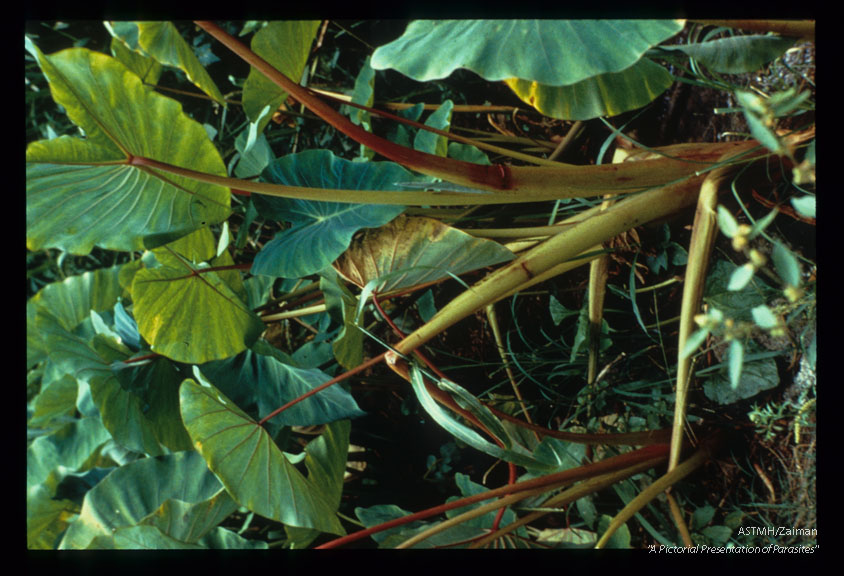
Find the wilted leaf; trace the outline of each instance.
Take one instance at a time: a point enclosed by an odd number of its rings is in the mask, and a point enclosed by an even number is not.
[[[343,277],[362,288],[373,281],[381,280],[372,290],[382,295],[406,288],[435,282],[450,276],[493,265],[512,259],[514,254],[499,244],[488,240],[476,238],[433,219],[401,216],[385,226],[363,233],[336,262],[334,266]]]

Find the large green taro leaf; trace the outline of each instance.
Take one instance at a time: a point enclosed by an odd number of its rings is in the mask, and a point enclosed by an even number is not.
[[[36,318],[35,326],[42,334],[50,359],[59,373],[67,374],[90,386],[92,398],[105,426],[116,442],[132,451],[158,456],[168,450],[178,450],[190,447],[190,440],[178,417],[178,386],[182,379],[172,365],[163,359],[141,366],[122,365],[130,356],[130,351],[103,335],[97,335],[90,341],[67,331],[50,315],[41,312]]]
[[[286,525],[307,528],[341,535],[345,532],[336,515],[337,506],[323,490],[301,474],[274,443],[267,431],[204,379],[199,371],[194,370],[199,382],[192,379],[184,380],[180,390],[182,418],[197,449],[207,461],[209,467],[223,483],[229,493],[239,504],[264,517],[278,521]]]
[[[97,536],[110,536],[115,529],[136,524],[155,511],[168,500],[173,499],[184,502],[197,503],[216,498],[222,488],[221,482],[209,471],[204,459],[193,450],[164,456],[144,458],[117,468],[86,494],[80,515],[68,529],[60,545],[60,549],[85,549]]]
[[[259,339],[252,348],[234,357],[201,365],[202,373],[225,394],[245,410],[255,409],[259,417],[265,417],[274,410],[331,379],[328,375],[317,369],[302,369],[282,360],[281,354],[264,341]],[[360,416],[364,414],[358,407],[353,397],[338,384],[302,401],[279,414],[270,421],[275,426],[311,426]]]
[[[213,549],[229,550],[238,549],[264,549],[268,547],[266,542],[246,539],[231,531],[218,527],[211,531],[199,541],[191,543],[176,539],[157,527],[145,524],[116,528],[112,535],[106,536],[101,535],[94,538],[89,545],[88,549],[100,550],[107,549],[132,550],[190,550]]]
[[[392,68],[418,81],[424,81],[445,78],[458,68],[466,68],[491,81],[519,78],[552,86],[570,85],[598,75],[621,71],[636,63],[648,49],[674,35],[682,29],[683,22],[674,20],[421,20],[412,22],[400,38],[375,50],[370,63],[374,69]]]
[[[111,32],[119,38],[130,48],[152,57],[156,61],[164,65],[181,69],[190,81],[217,102],[224,104],[224,98],[206,70],[202,65],[194,52],[171,22],[115,22],[110,24]]]
[[[99,418],[85,417],[69,422],[51,434],[34,439],[27,449],[27,468],[26,472],[27,488],[32,488],[47,481],[50,474],[61,466],[67,471],[79,470],[98,448],[111,438]]]
[[[27,489],[26,511],[27,527],[27,550],[54,550],[60,537],[67,527],[69,520],[73,518],[78,511],[78,505],[67,499],[54,499],[49,489],[43,485],[38,485]]]
[[[493,241],[477,238],[430,218],[400,216],[387,225],[377,229],[367,231],[352,243],[348,250],[335,262],[335,268],[346,279],[363,288],[372,282],[371,290],[382,295],[409,287],[432,283],[448,277],[507,261],[515,257],[510,250]]]
[[[102,312],[112,308],[122,293],[118,278],[120,266],[115,266],[70,277],[61,282],[55,282],[44,287],[27,302],[27,368],[42,360],[46,352],[41,335],[33,324],[39,311],[49,313],[67,330],[72,330],[90,315],[90,311]]]
[[[511,89],[524,101],[545,115],[565,120],[586,120],[602,116],[613,116],[645,106],[670,87],[674,80],[672,75],[663,67],[647,59],[643,59],[623,71],[595,76],[570,85],[560,86],[553,86],[516,78],[505,80]]]
[[[244,350],[254,342],[264,330],[263,322],[248,308],[240,274],[235,270],[202,271],[210,266],[204,262],[194,263],[213,253],[207,251],[210,234],[200,230],[189,236],[156,250],[156,258],[162,263],[162,267],[141,269],[134,276],[131,290],[138,329],[153,351],[179,362],[190,363],[202,363],[232,356]],[[231,266],[231,257],[225,252],[210,262],[211,266]]]
[[[401,206],[309,201],[256,195],[252,200],[262,217],[293,223],[292,227],[276,235],[255,257],[251,273],[290,278],[296,278],[318,272],[328,267],[349,245],[354,234],[360,229],[378,227],[392,220],[405,209]],[[368,190],[396,189],[395,183],[414,180],[414,176],[400,165],[390,162],[352,162],[336,157],[328,150],[313,150],[279,158],[264,171],[263,179],[279,184],[318,188]]]
[[[146,83],[152,85],[156,85],[163,71],[162,65],[154,59],[132,49],[122,40],[117,37],[113,37],[110,44],[111,54]]]
[[[297,83],[302,76],[320,21],[278,21],[270,22],[256,33],[252,40],[251,49],[278,70]],[[254,68],[251,69],[243,87],[243,107],[248,117],[254,122],[259,121],[259,133],[264,128],[271,117],[272,113],[260,117],[265,107],[270,105],[270,112],[275,111],[287,99],[287,94],[279,87]]]
[[[82,48],[68,49],[49,56],[44,55],[29,43],[28,47],[36,56],[49,83],[54,100],[66,110],[69,117],[85,134],[85,138],[63,137],[31,143],[26,150],[27,207],[26,212],[27,248],[33,250],[54,247],[76,254],[88,254],[94,246],[127,251],[162,243],[161,238],[173,239],[201,227],[222,221],[229,215],[230,193],[228,189],[128,164],[131,157],[143,157],[220,176],[226,176],[225,166],[202,126],[185,115],[179,103],[145,88],[139,78],[114,58]]]

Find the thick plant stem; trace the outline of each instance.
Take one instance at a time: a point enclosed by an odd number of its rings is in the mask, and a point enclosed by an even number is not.
[[[486,313],[490,328],[491,328],[498,352],[515,395],[526,420],[529,424],[533,423],[529,412],[525,404],[517,382],[509,361],[508,354],[504,344],[494,303],[486,306]],[[538,442],[540,439],[539,434],[534,432]]]
[[[598,365],[600,357],[600,338],[603,320],[603,312],[608,274],[609,256],[604,254],[590,262],[588,299],[589,337],[589,347],[587,371],[587,384],[590,389],[587,399],[587,417],[591,415],[591,396],[598,373]],[[606,210],[614,201],[607,199],[602,204],[602,210]]]
[[[433,526],[424,531],[413,536],[395,547],[397,549],[404,549],[413,547],[420,542],[445,531],[453,527],[496,510],[502,510],[506,507],[528,498],[541,495],[555,488],[554,486],[545,487],[528,490],[506,496],[498,500],[478,507],[451,518]],[[495,531],[499,531],[496,527]]]
[[[609,258],[606,254],[591,261],[590,266],[588,300],[589,333],[589,350],[587,372],[587,384],[590,389],[587,401],[587,417],[591,415],[591,406],[592,394],[598,374],[598,367],[600,356],[600,340],[603,318],[603,311],[608,273],[608,264]]]
[[[664,493],[668,501],[672,517],[675,523],[685,546],[690,547],[694,545],[693,541],[683,518],[682,512],[677,501],[672,492],[669,490]]]
[[[603,548],[609,540],[613,533],[642,508],[661,493],[705,463],[709,459],[720,444],[722,437],[716,436],[707,440],[694,455],[655,481],[632,500],[612,519],[607,530],[597,542],[595,548]]]
[[[501,164],[480,165],[420,152],[394,143],[371,133],[353,123],[310,91],[292,81],[239,41],[211,22],[197,22],[197,24],[277,85],[335,128],[381,155],[416,171],[461,185],[493,192],[490,199],[478,194],[478,202],[466,202],[465,194],[461,194],[463,203],[510,203],[539,200],[536,196],[556,190],[556,198],[595,196],[640,190],[653,186],[662,186],[693,174],[728,151],[737,156],[757,146],[754,142],[729,142],[725,143],[680,145],[666,148],[665,152],[668,156],[640,162],[602,165],[578,166],[563,164],[558,166],[524,167]],[[256,191],[242,186],[243,190]]]
[[[696,198],[701,178],[697,177],[677,184],[649,191],[626,198],[583,222],[567,228],[486,277],[446,305],[429,321],[396,345],[396,350],[401,354],[407,355],[453,324],[479,310],[554,267],[575,258],[588,248],[595,246],[629,229],[655,219],[667,216],[693,203]]]
[[[672,449],[669,461],[669,471],[678,464],[682,445],[685,420],[685,410],[690,382],[691,356],[682,356],[687,341],[694,329],[694,317],[698,312],[702,298],[706,272],[712,247],[717,230],[717,221],[716,210],[718,193],[721,185],[734,172],[727,167],[717,169],[708,175],[701,186],[689,249],[683,289],[682,304],[678,340],[678,360],[676,380],[675,407],[672,436]]]

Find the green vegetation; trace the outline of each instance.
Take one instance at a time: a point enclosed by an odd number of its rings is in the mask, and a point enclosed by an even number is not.
[[[814,26],[812,22],[558,21],[461,21],[394,22],[28,22],[26,30],[27,426],[27,540],[29,549],[380,548],[644,548],[656,546],[796,546],[815,551],[815,420],[816,392]]]

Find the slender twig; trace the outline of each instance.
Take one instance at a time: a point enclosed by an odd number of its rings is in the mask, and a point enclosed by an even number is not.
[[[553,152],[548,157],[549,160],[556,160],[570,148],[574,141],[582,131],[584,126],[583,121],[576,121],[570,128],[565,137],[560,142]]]
[[[486,306],[486,313],[500,357],[514,393],[527,422],[533,424],[529,411],[528,411],[511,367],[503,341],[494,303]],[[538,442],[541,439],[538,432],[533,431]]]

